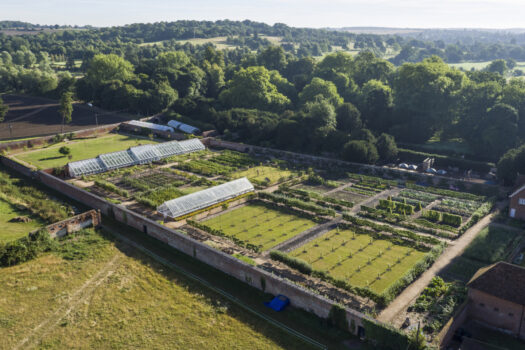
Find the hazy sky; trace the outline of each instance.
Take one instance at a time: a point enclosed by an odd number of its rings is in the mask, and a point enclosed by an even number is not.
[[[172,21],[183,19],[208,20],[226,19],[239,20],[247,19],[269,23],[281,22],[292,26],[311,27],[376,26],[405,27],[447,27],[508,28],[525,27],[525,0],[243,0],[68,0],[0,0],[0,19],[19,20],[42,24],[59,24],[107,26],[141,22]]]

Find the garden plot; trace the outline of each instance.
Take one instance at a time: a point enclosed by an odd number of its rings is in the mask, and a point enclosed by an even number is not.
[[[317,225],[314,221],[307,219],[275,209],[269,208],[264,205],[256,203],[253,203],[225,213],[200,223],[210,228],[222,231],[227,235],[257,246],[261,246],[261,250],[266,250],[279,244]]]
[[[289,254],[311,264],[314,269],[324,271],[333,278],[343,280],[355,287],[368,287],[374,292],[380,294],[399,279],[417,263],[423,259],[426,253],[409,247],[398,245],[383,239],[374,239],[366,234],[358,234],[349,230],[333,230],[293,251]]]
[[[173,167],[193,173],[209,177],[220,176],[228,176],[233,173],[259,164],[260,160],[243,153],[225,150],[227,151],[216,152],[218,153],[206,154],[210,157],[195,159],[194,157],[191,161],[185,162],[181,162]]]
[[[237,172],[231,175],[234,179],[243,177],[247,177],[250,181],[256,184],[265,185],[272,185],[293,177],[297,174],[295,172],[287,169],[283,169],[273,166],[261,165],[243,171]]]
[[[166,169],[161,168],[134,175],[122,176],[116,183],[120,187],[127,189],[131,189],[135,191],[144,191],[153,190],[161,187],[170,186],[181,186],[191,181],[188,178],[177,174]]]

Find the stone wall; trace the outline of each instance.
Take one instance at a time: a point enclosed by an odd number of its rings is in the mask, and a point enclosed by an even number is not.
[[[254,287],[274,295],[283,294],[290,298],[292,306],[306,310],[313,313],[322,318],[327,318],[334,302],[290,282],[258,268],[245,263],[233,257],[191,238],[184,234],[169,228],[127,209],[123,206],[111,203],[93,194],[76,187],[40,170],[37,175],[41,182],[71,198],[99,210],[103,213],[114,218],[118,221],[135,228],[163,242],[180,251],[228,274]],[[369,317],[359,312],[346,308],[346,314],[349,325],[355,325],[354,329],[349,329],[352,333],[356,334],[358,326],[362,326],[362,319]]]
[[[2,164],[7,167],[20,173],[25,176],[30,177],[32,177],[34,173],[32,169],[25,166],[9,158],[2,156],[0,159],[1,164]]]
[[[62,237],[66,235],[80,230],[87,227],[99,227],[101,223],[101,216],[100,211],[92,209],[88,211],[59,222],[46,226],[46,228],[52,238]]]
[[[468,301],[465,301],[456,312],[452,318],[448,321],[440,332],[438,336],[439,342],[441,348],[447,348],[453,337],[456,330],[460,328],[464,324],[468,317],[469,303]]]

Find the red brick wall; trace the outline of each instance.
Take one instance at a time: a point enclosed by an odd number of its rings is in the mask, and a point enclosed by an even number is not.
[[[520,331],[520,326],[523,322],[523,306],[498,298],[475,289],[469,289],[469,298],[471,302],[469,309],[469,316],[474,319],[476,319],[490,326],[510,331],[516,335],[518,335]]]
[[[525,205],[520,205],[519,202],[519,198],[525,198],[525,189],[518,193],[514,196],[510,198],[509,205],[509,217],[512,209],[515,209],[515,214],[514,218],[518,219],[525,220]]]

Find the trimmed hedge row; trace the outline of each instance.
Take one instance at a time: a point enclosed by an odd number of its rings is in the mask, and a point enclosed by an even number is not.
[[[322,216],[330,216],[335,217],[336,214],[334,210],[329,208],[324,208],[315,204],[310,203],[300,200],[296,198],[291,198],[286,196],[273,194],[266,192],[259,192],[258,194],[259,198],[268,200],[277,203],[285,204],[285,205],[308,211]]]
[[[381,199],[380,198],[378,207],[381,209],[387,210],[390,212],[394,211],[400,214],[407,215],[411,215],[413,214],[415,210],[414,206],[400,202],[396,202],[391,200],[387,200]]]
[[[313,270],[311,265],[305,261],[301,259],[293,257],[281,251],[274,250],[270,252],[270,258],[274,260],[282,262],[291,267],[305,274],[310,275]]]
[[[379,224],[372,221],[368,220],[345,214],[343,216],[344,220],[359,226],[366,226],[371,228],[378,232],[388,232],[396,236],[409,239],[416,242],[420,242],[428,244],[435,245],[441,242],[437,239],[432,237],[418,235],[413,232],[406,230],[401,229],[397,229],[391,226]]]
[[[213,235],[223,237],[233,241],[237,246],[244,247],[251,250],[255,252],[260,252],[262,246],[255,245],[243,240],[241,240],[234,236],[226,234],[225,232],[219,229],[214,229],[202,223],[196,222],[198,221],[188,220],[187,223],[192,226],[202,230]]]
[[[482,218],[488,214],[489,214],[493,207],[495,203],[494,199],[492,199],[482,204],[470,218],[458,231],[458,235],[461,235],[467,230],[475,224]]]
[[[455,239],[457,236],[451,233],[450,234],[442,231],[437,230],[435,227],[433,228],[416,225],[410,222],[404,221],[404,218],[399,215],[395,214],[391,214],[385,211],[369,207],[362,205],[361,207],[362,211],[358,215],[364,217],[371,219],[377,220],[384,221],[388,223],[408,229],[426,233],[436,236],[451,239]],[[433,223],[428,222],[429,224]]]

